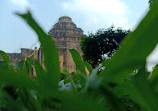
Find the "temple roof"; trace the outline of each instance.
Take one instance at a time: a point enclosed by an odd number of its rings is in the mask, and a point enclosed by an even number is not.
[[[71,18],[67,16],[63,16],[59,18],[59,20],[48,33],[50,33],[48,34],[55,38],[58,37],[79,37],[83,36],[83,31],[82,29],[77,27],[76,24],[74,24]]]
[[[59,18],[59,22],[72,22],[72,19],[70,17],[66,16],[63,16]]]

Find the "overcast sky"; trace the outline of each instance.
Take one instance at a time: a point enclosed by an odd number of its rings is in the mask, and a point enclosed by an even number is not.
[[[107,28],[113,25],[116,27],[121,27],[124,29],[134,29],[134,28],[144,15],[148,9],[148,0],[0,0],[0,16],[1,14],[0,21],[0,50],[2,50],[8,52],[15,52],[20,48],[22,47],[27,48],[31,48],[34,43],[36,43],[37,39],[36,35],[35,34],[24,22],[24,21],[15,15],[14,12],[24,12],[29,8],[32,12],[34,17],[47,33],[50,30],[53,25],[57,22],[59,17],[62,16],[70,16],[75,24],[79,27],[83,29],[84,33],[86,34],[89,32],[95,32],[100,28]]]
[[[2,50],[6,52],[18,52],[20,48],[32,48],[32,47],[37,41],[37,37],[35,33],[24,23],[24,21],[15,15],[14,12],[25,12],[27,8],[28,10],[29,8],[32,12],[34,17],[43,28],[44,28],[45,32],[48,32],[51,28],[58,20],[59,17],[64,16],[70,16],[75,24],[79,27],[83,29],[83,30],[86,35],[89,31],[94,33],[100,28],[107,28],[113,25],[116,27],[121,27],[124,29],[134,29],[145,14],[148,10],[149,7],[148,0],[0,0],[0,50]],[[155,57],[150,57],[153,58]]]

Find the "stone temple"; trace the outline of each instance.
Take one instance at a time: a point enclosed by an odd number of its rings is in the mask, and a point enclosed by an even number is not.
[[[77,28],[77,26],[73,23],[71,18],[66,16],[62,16],[64,17],[59,18],[59,20],[48,33],[48,34],[52,36],[55,41],[59,51],[60,66],[62,70],[63,67],[67,67],[70,72],[74,72],[75,70],[75,65],[72,59],[70,52],[69,53],[68,49],[75,49],[80,53],[81,53],[80,48],[80,40],[83,35],[83,30],[81,28]]]
[[[76,49],[81,55],[80,44],[80,40],[83,35],[83,31],[82,29],[77,27],[76,24],[74,24],[71,18],[67,16],[62,16],[64,17],[60,17],[59,20],[52,28],[48,33],[52,38],[55,41],[57,48],[58,46],[59,56],[60,65],[61,71],[64,67],[68,68],[69,72],[75,72],[75,65],[73,61],[72,57],[68,49]],[[42,55],[41,48],[38,50],[26,49],[22,48],[21,51],[21,53],[8,53],[9,56],[14,64],[22,59],[27,58],[25,57],[37,58],[42,66],[44,66],[43,63],[43,57]],[[31,57],[33,56],[37,55],[36,56],[38,57]],[[0,59],[1,61],[1,57]],[[34,54],[35,53],[37,54]]]

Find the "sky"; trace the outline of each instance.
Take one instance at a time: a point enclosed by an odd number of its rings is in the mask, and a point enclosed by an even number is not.
[[[117,28],[118,27],[122,27],[122,29],[129,29],[134,30],[137,25],[145,15],[148,10],[149,7],[148,0],[0,0],[0,50],[2,50],[6,52],[15,53],[21,51],[18,49],[23,48],[33,48],[38,41],[37,37],[33,30],[28,27],[28,26],[22,19],[15,15],[15,12],[20,12],[22,13],[29,9],[32,12],[33,16],[43,29],[47,32],[52,28],[54,24],[58,21],[59,17],[64,16],[70,16],[75,24],[79,27],[82,28],[85,34],[92,33],[90,32],[95,33],[98,29],[103,28],[107,28],[113,25]],[[150,58],[154,58],[154,61],[156,56],[150,56]]]

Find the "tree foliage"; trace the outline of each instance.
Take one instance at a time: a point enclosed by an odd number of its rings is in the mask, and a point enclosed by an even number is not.
[[[120,43],[124,38],[130,31],[128,30],[123,30],[120,28],[115,29],[112,25],[110,28],[106,29],[102,29],[98,30],[95,34],[89,34],[88,36],[82,37],[80,46],[83,53],[83,58],[86,62],[87,61],[94,67],[98,65],[100,63],[107,57],[111,57],[112,55],[118,47]]]

